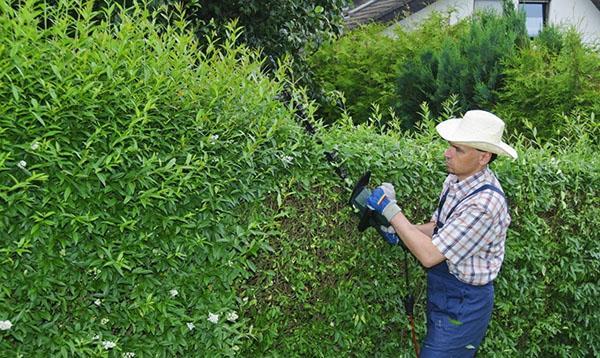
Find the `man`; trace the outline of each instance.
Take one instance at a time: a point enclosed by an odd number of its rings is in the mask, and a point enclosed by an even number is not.
[[[375,189],[366,202],[370,208],[384,215],[405,245],[427,269],[427,333],[421,352],[420,357],[473,357],[485,335],[493,307],[494,288],[492,282],[499,272],[504,256],[504,246],[507,229],[511,221],[506,201],[500,184],[487,165],[500,154],[516,159],[517,152],[501,140],[505,122],[491,113],[479,110],[467,111],[463,118],[453,118],[439,124],[436,128],[438,134],[450,144],[444,154],[449,174],[444,183],[438,207],[429,223],[418,225],[411,224],[396,203],[394,189],[387,183]]]

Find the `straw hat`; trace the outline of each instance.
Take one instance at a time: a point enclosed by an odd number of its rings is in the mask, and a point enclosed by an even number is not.
[[[441,137],[450,142],[475,148],[480,150],[510,157],[516,160],[517,156],[516,151],[510,146],[502,141],[502,136],[505,126],[504,122],[500,118],[489,112],[481,110],[472,110],[465,113],[464,118],[452,118],[438,124],[435,128]]]

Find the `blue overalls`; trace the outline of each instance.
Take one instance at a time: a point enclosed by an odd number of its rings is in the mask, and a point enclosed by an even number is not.
[[[420,353],[420,358],[437,357],[473,357],[485,335],[493,308],[494,288],[492,282],[480,286],[470,285],[459,280],[449,272],[446,260],[429,269],[427,273],[427,334]],[[491,184],[485,184],[467,195],[449,211],[445,222],[462,201],[484,190],[493,190],[504,196],[501,190]],[[447,190],[438,204],[438,216],[434,233],[444,226],[439,214],[445,202],[448,192]]]

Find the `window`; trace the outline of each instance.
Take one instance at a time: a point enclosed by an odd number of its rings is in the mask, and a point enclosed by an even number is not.
[[[539,1],[519,1],[519,6],[521,10],[525,13],[526,19],[526,26],[529,37],[536,37],[547,23],[548,15],[549,1],[537,0]]]

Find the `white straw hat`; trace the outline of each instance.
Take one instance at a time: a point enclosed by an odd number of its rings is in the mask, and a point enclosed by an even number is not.
[[[435,128],[441,137],[450,142],[475,148],[480,150],[511,157],[516,160],[517,156],[516,151],[510,146],[502,141],[502,136],[505,125],[502,119],[489,112],[481,110],[472,110],[465,113],[464,118],[452,118],[438,124]]]

